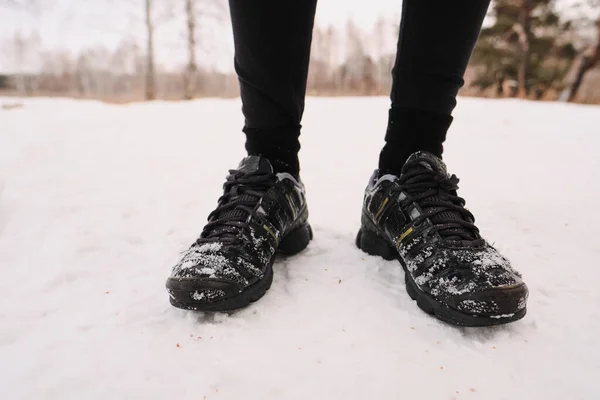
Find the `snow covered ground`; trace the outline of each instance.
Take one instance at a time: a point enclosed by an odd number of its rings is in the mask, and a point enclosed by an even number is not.
[[[27,99],[22,109],[0,110],[0,384],[3,399],[430,399],[600,399],[600,232],[600,107],[528,102],[460,99],[445,151],[449,169],[461,178],[461,190],[485,235],[503,251],[523,273],[531,291],[528,316],[513,325],[483,329],[450,327],[422,313],[405,292],[400,265],[365,255],[354,247],[364,186],[376,163],[385,128],[388,101],[384,98],[308,100],[301,157],[315,239],[303,254],[276,262],[274,286],[260,302],[232,315],[186,312],[170,307],[163,282],[180,253],[195,239],[218,198],[226,170],[235,166],[244,153],[239,100],[207,100],[188,103],[159,103],[119,106],[82,101]]]

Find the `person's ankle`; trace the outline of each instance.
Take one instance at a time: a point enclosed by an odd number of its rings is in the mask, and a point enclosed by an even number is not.
[[[453,119],[451,115],[442,115],[426,110],[419,110],[402,107],[392,107],[389,112],[388,126],[385,138],[386,142],[380,154],[379,161],[379,170],[384,174],[399,175],[403,166],[410,155],[417,151],[427,151],[441,158],[443,151],[443,142],[445,141],[446,133]]]
[[[298,179],[299,173],[299,165],[298,154],[300,147],[298,139],[299,136],[300,126],[284,127],[263,129],[251,128],[243,128],[246,135],[246,149],[249,155],[259,155],[267,158],[271,163],[275,173],[288,173]]]

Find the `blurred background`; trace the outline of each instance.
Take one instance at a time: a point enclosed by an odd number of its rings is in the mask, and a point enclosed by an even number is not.
[[[109,102],[125,102],[157,99],[178,100],[202,97],[234,97],[238,95],[237,79],[233,70],[233,45],[227,0],[89,0],[76,2],[67,0],[0,0],[0,96],[56,96],[98,99]],[[537,100],[600,103],[600,0],[494,0],[466,76],[462,95],[485,97],[516,97]],[[388,95],[401,10],[401,0],[342,1],[321,0],[318,6],[312,49],[308,91],[310,95],[342,96],[347,95]]]

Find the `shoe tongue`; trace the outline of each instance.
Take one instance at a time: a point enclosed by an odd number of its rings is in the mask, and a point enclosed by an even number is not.
[[[244,158],[237,167],[237,170],[245,174],[254,173],[266,173],[268,174],[273,173],[273,167],[267,158],[260,156],[251,155]],[[219,217],[245,218],[248,214],[238,208],[235,208],[222,212]],[[243,201],[258,201],[255,195],[244,193],[238,195],[237,199]]]
[[[273,173],[273,168],[271,164],[267,158],[260,156],[252,155],[244,158],[240,163],[237,170],[244,173],[253,173],[257,172],[262,173]]]
[[[416,168],[422,168],[441,173],[448,177],[449,177],[445,164],[440,158],[426,151],[419,151],[412,154],[408,159],[402,169],[402,174],[409,171],[411,169],[415,168],[415,163],[418,165]],[[435,215],[431,218],[433,223],[443,223],[445,219],[464,219],[460,213],[452,210],[448,210]],[[460,227],[462,228],[453,228],[446,230],[449,232],[462,232],[467,234],[476,240],[476,238],[470,230]],[[433,195],[424,199],[424,201],[442,201],[441,197],[437,195]]]
[[[418,165],[429,170],[442,173],[446,176],[448,176],[447,170],[445,165],[443,161],[438,157],[429,152],[423,151],[419,151],[410,155],[402,169],[401,173],[407,172],[410,168],[414,167],[414,163],[418,163]]]

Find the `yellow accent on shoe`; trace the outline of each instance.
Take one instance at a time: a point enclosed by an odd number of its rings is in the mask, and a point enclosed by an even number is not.
[[[409,234],[413,232],[413,228],[411,227],[409,227],[406,231],[401,234],[396,243],[396,247],[398,248],[402,240],[406,238]]]
[[[276,243],[276,246],[278,246],[279,242],[279,240],[275,232],[271,229],[265,224],[263,227],[267,232],[268,233],[273,237]]]
[[[390,198],[386,197],[376,214],[375,213],[374,219],[377,221],[379,217],[382,213]]]

